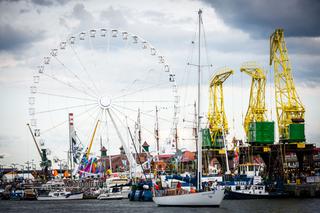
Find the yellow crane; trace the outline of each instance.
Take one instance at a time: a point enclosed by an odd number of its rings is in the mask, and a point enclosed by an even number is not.
[[[288,51],[286,45],[284,37],[284,29],[276,29],[274,33],[270,37],[270,66],[274,63],[274,78],[275,88],[276,110],[278,125],[279,137],[280,141],[287,142],[305,142],[304,127],[304,119],[305,109],[296,91],[296,90],[292,75],[292,71],[288,55]]]
[[[94,131],[91,138],[88,148],[86,152],[86,156],[89,161],[89,157],[92,146],[94,139],[97,129],[98,125],[100,121],[101,120],[98,120],[95,126]]]
[[[223,136],[228,133],[228,124],[224,108],[223,84],[228,77],[234,73],[234,71],[230,69],[225,67],[220,69],[215,72],[210,81],[209,90],[209,102],[208,119],[210,132],[211,136],[211,140],[214,146],[220,148],[224,146],[223,141]]]
[[[267,121],[265,98],[266,76],[265,71],[258,65],[254,62],[246,62],[241,66],[240,71],[245,73],[252,77],[249,104],[247,112],[244,121],[244,127],[248,142],[253,143],[258,145],[265,144],[274,144],[274,122]]]
[[[266,111],[267,111],[265,103],[265,95],[266,79],[266,75],[264,70],[254,62],[246,62],[241,66],[240,71],[245,73],[252,77],[251,83],[250,96],[248,109],[244,120],[244,128],[247,135],[248,135],[249,130],[249,126],[251,122],[262,122],[267,120]]]

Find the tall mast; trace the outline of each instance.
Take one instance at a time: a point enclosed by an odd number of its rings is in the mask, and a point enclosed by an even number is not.
[[[155,132],[156,141],[157,149],[157,154],[159,157],[159,149],[160,151],[159,144],[159,130],[158,115],[158,109],[156,105],[156,117]]]
[[[200,47],[201,30],[202,16],[202,11],[200,8],[198,12],[199,19],[199,23],[198,42],[198,98],[197,102],[198,100],[197,125],[196,137],[197,151],[197,190],[199,191],[201,188],[202,168],[202,144],[200,139],[199,139],[201,135],[200,131],[200,127],[201,119],[200,112],[201,104],[200,106],[201,99],[200,94],[201,96],[201,86],[200,88],[201,82],[201,67],[200,62],[201,57],[200,52],[201,54]]]
[[[139,145],[138,143],[139,149],[139,153],[142,153],[142,146],[141,131],[141,120],[140,115],[141,117],[140,107],[138,110],[138,116],[137,120],[138,126],[138,141]]]

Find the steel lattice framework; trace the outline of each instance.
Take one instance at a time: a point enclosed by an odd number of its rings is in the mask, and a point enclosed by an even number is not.
[[[223,131],[226,135],[228,132],[228,124],[224,108],[224,104],[223,85],[224,81],[231,75],[235,72],[234,71],[228,68],[224,68],[217,70],[210,80],[209,91],[209,108],[208,115],[209,127],[211,134],[212,140],[214,143],[216,136],[221,135],[223,135]]]
[[[246,62],[241,66],[240,71],[245,73],[252,77],[250,93],[249,105],[248,108],[244,121],[244,128],[247,135],[248,135],[249,127],[249,123],[252,122],[262,122],[267,120],[266,111],[267,111],[265,101],[265,96],[266,78],[265,71],[254,62]]]
[[[304,123],[304,117],[305,109],[297,94],[295,86],[292,75],[292,71],[288,55],[288,51],[286,45],[284,37],[284,29],[276,29],[274,33],[270,37],[270,65],[274,64],[274,72],[275,90],[276,108],[278,124],[279,136],[280,140],[285,140],[289,138],[289,124],[296,123]]]

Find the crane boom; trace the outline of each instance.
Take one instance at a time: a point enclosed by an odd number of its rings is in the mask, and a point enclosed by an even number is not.
[[[266,78],[265,71],[261,68],[254,62],[246,62],[241,66],[240,71],[245,73],[252,77],[249,104],[247,112],[244,121],[244,128],[247,136],[248,136],[249,128],[249,124],[253,122],[263,122],[267,120],[266,111],[267,111],[265,103],[265,96]]]
[[[41,152],[38,144],[33,133],[31,128],[28,122],[27,125],[32,137],[37,149],[40,156],[42,159],[42,152]]]
[[[224,68],[217,70],[210,80],[209,91],[209,102],[208,119],[212,142],[215,144],[217,143],[217,138],[219,137],[223,137],[223,135],[228,133],[228,124],[224,108],[224,107],[223,84],[228,77],[234,73],[234,71],[228,68]],[[218,145],[223,147],[223,144]]]
[[[38,152],[41,158],[41,162],[40,165],[42,169],[43,167],[44,174],[43,178],[46,180],[47,180],[49,175],[48,170],[48,168],[52,166],[52,162],[47,157],[47,149],[44,149],[44,148],[40,150],[40,149],[35,137],[29,124],[27,122],[27,125],[32,136],[34,142],[36,146]]]
[[[98,125],[100,121],[101,120],[98,120],[95,126],[94,131],[89,144],[88,149],[86,153],[87,160],[88,158],[89,160],[89,156],[93,142],[96,132]]]
[[[275,97],[276,99],[276,111],[278,123],[278,128],[280,141],[295,141],[293,140],[303,141],[305,140],[304,131],[304,119],[305,109],[297,94],[295,86],[292,75],[292,71],[288,55],[288,51],[286,45],[284,37],[284,29],[276,29],[274,33],[270,37],[270,66],[274,64]]]

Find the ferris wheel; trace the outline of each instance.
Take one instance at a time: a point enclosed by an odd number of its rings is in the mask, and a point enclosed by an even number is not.
[[[151,43],[139,36],[129,32],[116,29],[107,29],[103,28],[85,31],[67,37],[67,39],[58,43],[57,47],[50,50],[34,73],[32,83],[30,87],[29,109],[30,124],[40,144],[52,151],[54,155],[65,152],[69,149],[69,114],[73,115],[74,127],[79,140],[86,148],[92,138],[97,151],[102,143],[112,151],[123,145],[126,153],[132,152],[132,144],[128,132],[137,133],[137,127],[140,128],[143,142],[146,141],[155,151],[155,127],[159,128],[160,148],[160,153],[173,148],[175,144],[179,109],[179,99],[175,77],[166,59]],[[95,136],[93,140],[93,131]]]

